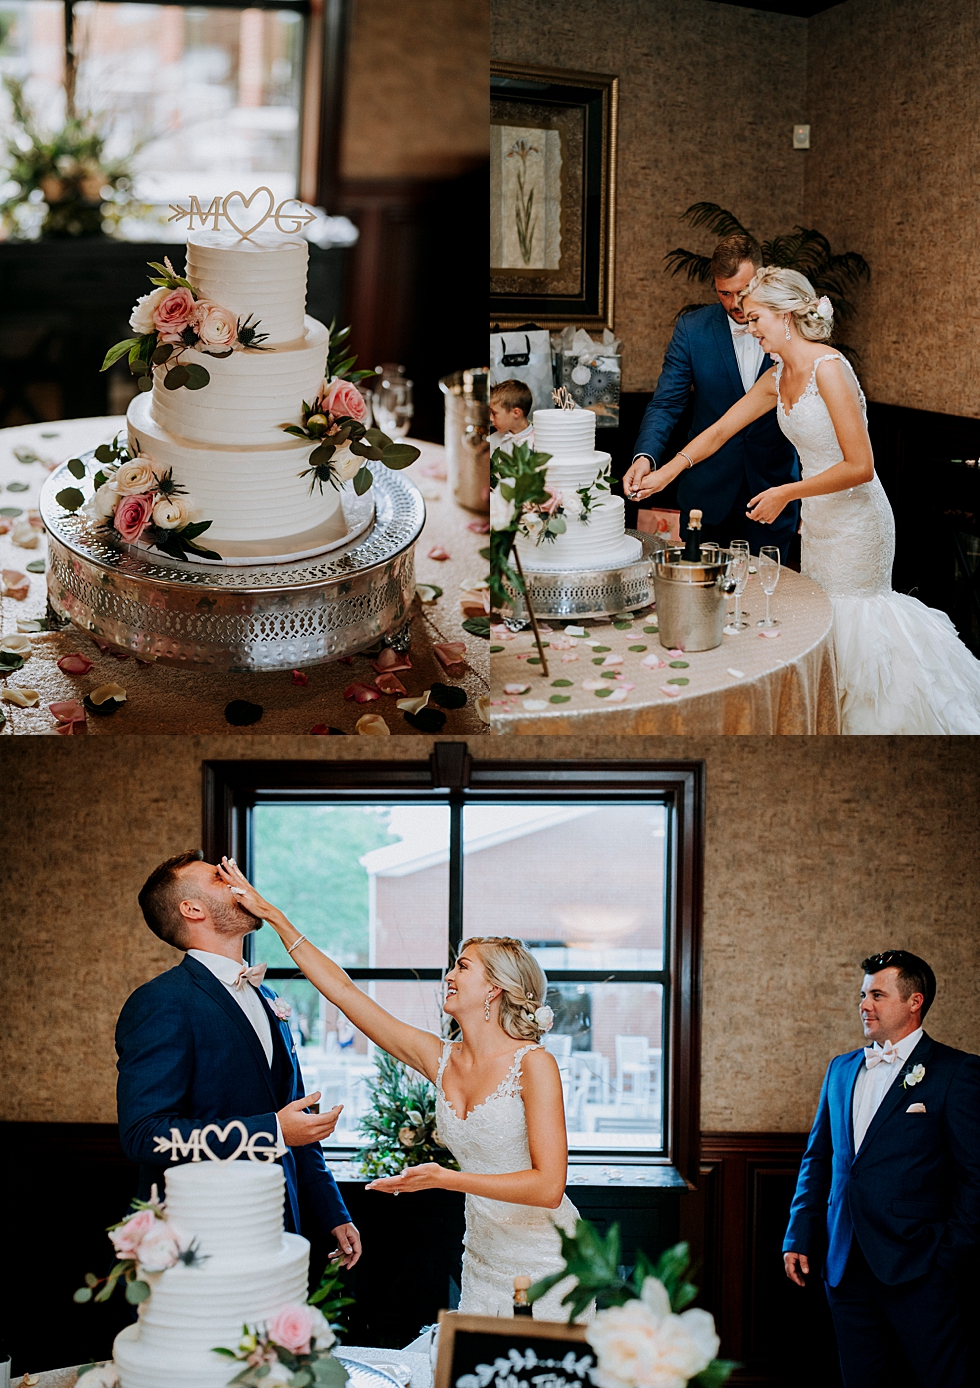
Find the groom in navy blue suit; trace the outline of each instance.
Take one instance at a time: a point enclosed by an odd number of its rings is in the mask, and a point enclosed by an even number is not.
[[[737,298],[763,262],[760,245],[751,236],[737,233],[721,239],[713,254],[711,268],[719,302],[680,316],[668,347],[654,395],[647,407],[635,445],[634,460],[623,481],[624,496],[630,497],[650,470],[670,461],[666,451],[670,436],[694,391],[694,414],[690,439],[709,427],[730,409],[774,363],[750,334]],[[702,509],[702,537],[728,545],[733,538],[747,539],[754,555],[762,545],[778,545],[784,562],[799,525],[800,502],[792,501],[772,524],[763,525],[746,517],[747,503],[764,490],[800,479],[796,449],[780,431],[774,409],[735,435],[712,456],[681,473],[676,494],[681,513],[682,535],[686,535],[687,517],[691,507]]]
[[[258,1150],[274,1148],[283,1168],[286,1186],[285,1223],[287,1230],[313,1237],[333,1233],[342,1265],[352,1267],[361,1254],[360,1240],[331,1173],[326,1169],[319,1142],[333,1132],[341,1107],[323,1115],[309,1110],[320,1094],[306,1095],[286,1014],[273,991],[261,983],[264,966],[247,969],[241,954],[243,937],[263,924],[240,905],[212,866],[197,851],[171,858],[152,873],[138,895],[144,918],[155,935],[186,953],[179,965],[138,988],[125,1003],[116,1027],[118,1117],[123,1150],[140,1168],[139,1198],[148,1199],[152,1183],[162,1186],[166,1166],[191,1158],[191,1133],[216,1125],[205,1137],[212,1152],[230,1157],[248,1137]],[[170,1144],[175,1138],[188,1149],[162,1153],[156,1138]]]
[[[823,1277],[836,1333],[845,1388],[884,1388],[893,1381],[889,1362],[899,1346],[922,1388],[968,1388],[968,1353],[962,1299],[962,1277],[974,1269],[980,1245],[980,1057],[935,1042],[920,1025],[936,993],[936,978],[927,963],[910,952],[895,950],[865,960],[859,1016],[870,1046],[833,1059],[827,1072],[797,1185],[783,1246],[786,1274],[800,1286],[824,1247]]]

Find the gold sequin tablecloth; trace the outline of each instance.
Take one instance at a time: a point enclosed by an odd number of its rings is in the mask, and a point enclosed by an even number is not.
[[[389,694],[361,705],[342,696],[352,682],[372,683],[376,675],[365,655],[306,669],[307,683],[294,684],[290,672],[230,673],[142,664],[132,658],[118,660],[72,626],[60,631],[30,633],[30,656],[22,668],[0,680],[0,685],[33,689],[41,695],[37,707],[23,708],[9,702],[0,703],[6,719],[2,735],[53,734],[57,725],[48,704],[79,699],[98,686],[115,681],[125,687],[128,701],[111,717],[88,716],[85,726],[89,734],[298,734],[323,724],[351,734],[363,713],[381,714],[393,735],[417,735]],[[435,682],[463,687],[469,699],[465,707],[447,710],[443,734],[474,736],[488,731],[477,712],[476,700],[488,692],[487,641],[462,630],[461,592],[484,580],[487,563],[478,555],[487,538],[468,527],[479,518],[455,505],[447,488],[443,446],[415,440],[423,455],[405,472],[421,489],[426,503],[426,524],[416,545],[416,581],[441,587],[444,595],[428,605],[416,601],[412,610],[411,669],[398,674],[409,695],[420,694]],[[0,519],[11,524],[0,536],[0,562],[8,580],[2,603],[3,636],[46,614],[46,576],[28,569],[43,562],[47,545],[43,531],[34,530],[35,547],[24,547],[15,540],[33,539],[27,527],[50,467],[110,440],[125,422],[120,416],[62,421],[0,430]],[[247,727],[233,726],[225,719],[226,705],[238,699],[261,707],[261,719]],[[465,665],[447,672],[433,650],[435,643],[466,642]],[[86,675],[69,675],[58,668],[59,659],[76,652],[95,663]],[[26,574],[27,592],[15,583],[10,575]],[[444,560],[427,557],[433,549],[448,554]]]
[[[655,610],[633,615],[631,620],[571,623],[574,633],[566,633],[565,624],[554,620],[545,623],[549,677],[543,678],[531,630],[512,635],[496,627],[491,642],[491,724],[496,733],[536,735],[586,734],[705,735],[836,734],[840,731],[831,605],[823,590],[810,579],[784,568],[771,603],[772,614],[780,623],[778,636],[762,637],[755,623],[764,614],[765,598],[756,575],[751,575],[743,601],[751,624],[738,636],[724,636],[721,647],[702,653],[669,652],[660,644]]]

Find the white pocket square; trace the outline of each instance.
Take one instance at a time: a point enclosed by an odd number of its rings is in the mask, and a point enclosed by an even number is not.
[[[913,1103],[906,1109],[906,1113],[924,1113],[927,1111],[924,1103]]]

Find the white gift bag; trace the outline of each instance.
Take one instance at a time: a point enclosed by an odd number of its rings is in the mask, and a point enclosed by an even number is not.
[[[504,380],[515,379],[524,382],[532,392],[533,409],[548,409],[553,407],[552,391],[554,387],[550,333],[546,330],[520,330],[491,334],[490,377],[491,388]]]

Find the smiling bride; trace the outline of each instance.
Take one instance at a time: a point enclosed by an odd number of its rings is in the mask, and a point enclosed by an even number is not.
[[[562,1088],[557,1062],[539,1042],[553,1020],[545,1001],[547,980],[538,963],[519,940],[503,937],[475,937],[463,943],[453,969],[447,975],[444,1011],[460,1025],[460,1040],[448,1041],[397,1019],[359,989],[346,973],[307,939],[250,885],[233,860],[225,858],[219,871],[246,910],[271,924],[295,962],[315,987],[373,1042],[426,1077],[436,1086],[438,1134],[460,1164],[458,1173],[431,1162],[410,1167],[397,1176],[376,1179],[366,1188],[394,1195],[438,1187],[465,1193],[466,1223],[460,1313],[495,1316],[513,1315],[514,1277],[527,1276],[534,1282],[563,1268],[558,1226],[573,1234],[578,1213],[566,1195],[567,1147]],[[532,1305],[536,1319],[566,1320],[560,1303],[572,1280],[564,1279]]]

